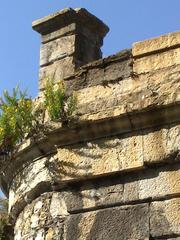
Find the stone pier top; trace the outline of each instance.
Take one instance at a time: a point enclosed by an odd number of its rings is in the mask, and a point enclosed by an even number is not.
[[[70,8],[66,8],[62,10],[55,13],[42,18],[35,21],[32,24],[33,29],[42,34],[42,35],[47,34],[56,30],[64,27],[72,23],[76,23],[81,24],[84,26],[86,26],[94,32],[98,33],[101,37],[104,37],[109,30],[108,26],[105,24],[99,19],[87,11],[86,9],[82,8],[78,8],[74,9]]]

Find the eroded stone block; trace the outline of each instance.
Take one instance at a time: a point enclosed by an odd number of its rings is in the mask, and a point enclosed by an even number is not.
[[[153,129],[149,130],[144,130],[143,133],[143,158],[145,163],[150,164],[150,163],[168,161],[174,162],[180,160],[180,155],[179,157],[180,149],[180,144],[179,146],[180,140],[180,125],[168,126],[168,125],[161,129],[162,130],[157,130],[153,131]]]
[[[73,57],[67,57],[60,60],[56,61],[53,63],[47,66],[42,67],[40,68],[39,77],[39,87],[40,89],[44,89],[46,85],[46,82],[47,78],[51,79],[56,83],[63,80],[63,78],[73,73],[75,69],[75,65],[74,62]]]
[[[139,204],[141,205],[119,207],[97,211],[81,214],[74,215],[70,216],[66,223],[66,240],[89,239],[94,239],[101,240],[99,239],[108,240],[135,240],[144,239],[142,240],[148,239],[149,235],[149,221],[148,204]]]
[[[150,230],[152,237],[167,236],[165,235],[170,236],[174,234],[180,235],[180,198],[174,198],[174,199],[157,202],[153,202],[150,206]]]
[[[174,47],[179,45],[180,43],[180,31],[176,31],[178,32],[175,32],[164,35],[154,38],[138,42],[134,43],[133,45],[132,52],[134,57],[137,57],[145,54],[149,54],[157,51],[161,51],[166,49],[167,51],[169,50],[168,48]]]
[[[60,239],[65,239],[63,238],[64,230],[64,220],[66,216],[62,214],[62,209],[61,211],[58,207],[55,212],[52,210],[53,201],[56,199],[57,206],[59,204],[59,200],[61,200],[57,198],[58,193],[45,193],[29,204],[25,207],[19,215],[16,222],[14,231],[15,235],[15,240],[27,240],[31,239],[40,240],[49,240],[56,239],[57,235]],[[53,214],[56,212],[57,214]],[[60,210],[60,212],[57,211]]]
[[[133,66],[133,71],[137,74],[141,74],[149,72],[154,71],[165,68],[180,64],[180,48],[176,48],[178,49],[174,49],[161,53],[157,53],[153,55],[143,57],[135,60]]]
[[[70,147],[58,148],[58,155],[59,169],[57,169],[61,177],[60,178],[64,180],[75,178],[88,177],[98,175],[105,175],[109,173],[131,169],[143,168],[142,140],[142,136],[137,137],[131,134],[122,139],[114,138],[107,140],[100,140],[80,145],[75,145]]]
[[[46,65],[63,58],[73,54],[75,51],[75,35],[71,35],[69,36],[65,36],[60,38],[41,45],[40,58],[40,66],[42,66]]]

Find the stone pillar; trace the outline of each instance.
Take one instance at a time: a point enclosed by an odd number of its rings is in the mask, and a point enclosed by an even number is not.
[[[107,26],[100,20],[91,14],[86,10],[82,8],[76,9],[67,8],[54,14],[48,16],[33,22],[33,29],[40,33],[42,42],[41,46],[40,55],[39,89],[43,90],[46,77],[53,79],[56,82],[62,80],[63,78],[73,74],[76,69],[81,66],[90,62],[101,58],[102,54],[100,49],[103,43],[103,39],[106,34],[109,30]]]

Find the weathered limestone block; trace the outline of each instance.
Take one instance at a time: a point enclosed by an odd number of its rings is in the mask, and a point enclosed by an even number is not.
[[[67,93],[71,93],[76,90],[77,91],[83,88],[86,92],[86,87],[90,88],[88,87],[96,86],[103,89],[103,88],[107,88],[112,86],[111,83],[114,82],[119,83],[121,86],[125,83],[121,80],[125,78],[126,78],[130,77],[131,71],[129,64],[131,60],[127,60],[127,61],[120,62],[109,65],[105,68],[100,67],[87,70],[87,72],[83,73],[82,72],[82,76],[73,78],[72,80],[65,80],[65,84],[67,91]],[[109,72],[113,71],[113,73],[112,74]],[[127,79],[125,80],[125,82],[129,80]],[[89,94],[89,98],[91,99],[91,97]]]
[[[154,107],[163,106],[180,102],[180,65],[178,65],[173,67],[165,69],[156,72],[138,76],[139,77],[123,79],[117,83],[109,83],[108,86],[99,85],[86,88],[76,91],[78,106],[78,112],[81,120],[97,120],[105,118],[117,116],[123,114],[130,113],[136,111],[140,111]]]
[[[180,125],[168,126],[169,125],[166,126],[160,130],[154,130],[156,131],[148,130],[144,130],[143,133],[143,161],[148,164],[156,162],[171,161],[176,161],[180,160]]]
[[[73,182],[82,179],[87,179],[99,176],[105,176],[119,172],[132,171],[145,168],[147,164],[158,163],[175,163],[180,161],[179,155],[180,149],[179,150],[180,125],[168,125],[163,128],[158,130],[151,129],[124,135],[91,141],[86,143],[63,146],[58,149],[58,153],[51,156],[42,158],[26,166],[16,175],[10,188],[9,201],[10,211],[14,212],[14,206],[19,205],[22,201],[27,202],[33,199],[35,192],[42,193],[45,189],[50,189],[52,184],[57,183]],[[122,196],[121,191],[122,186],[118,186],[118,191],[111,195],[116,201],[121,202],[134,201],[140,199],[146,199],[152,197],[155,199],[168,195],[177,194],[180,188],[179,184],[178,171],[172,168],[170,172],[162,171],[152,172],[151,178],[145,175],[141,181],[134,180],[134,183],[130,183],[124,184],[124,191]],[[99,204],[101,205],[113,201],[105,196],[106,200],[101,202],[102,196],[99,200],[98,191],[95,195],[91,189],[90,192],[85,191],[84,195],[93,195],[92,202],[83,197],[84,207],[93,207]],[[112,193],[114,190],[110,190]],[[132,194],[133,190],[135,194]]]
[[[56,170],[61,174],[61,179],[66,180],[77,178],[99,175],[105,175],[109,173],[126,170],[138,169],[143,167],[142,140],[142,136],[137,137],[131,134],[122,139],[118,138],[114,138],[107,140],[99,140],[91,142],[84,144],[76,145],[68,147],[63,147],[58,149],[58,157],[59,161],[62,165]]]
[[[118,204],[129,204],[132,202],[144,201],[148,201],[148,199],[156,200],[174,196],[179,195],[180,187],[180,164],[178,163],[173,165],[168,165],[161,167],[157,168],[145,169],[143,170],[120,175],[120,174],[114,176],[84,182],[80,185],[73,185],[70,189],[62,190],[59,194],[59,198],[62,198],[65,202],[68,212],[80,212],[86,209],[95,209],[98,207],[106,207]]]
[[[44,44],[48,42],[52,41],[59,38],[63,36],[67,36],[73,34],[76,30],[76,25],[77,24],[74,23],[70,24],[67,26],[61,28],[48,34],[44,35],[41,36],[41,42]]]
[[[170,164],[168,167],[162,167],[157,169],[157,168],[147,172],[149,173],[144,174],[144,176],[139,178],[138,185],[138,195],[140,200],[151,198],[154,200],[158,199],[162,199],[166,197],[177,195],[179,194],[180,190],[180,163],[173,165]]]
[[[150,204],[150,231],[152,236],[155,237],[169,236],[176,235],[174,234],[180,235],[180,198],[174,198],[174,199],[163,201],[158,202],[154,202]]]
[[[75,35],[71,35],[69,36],[65,36],[50,42],[41,45],[40,58],[40,66],[48,65],[55,61],[73,54],[75,51]]]
[[[141,240],[139,239],[145,240],[149,239],[149,221],[148,204],[139,204],[141,205],[119,207],[108,209],[101,210],[87,213],[74,215],[70,216],[69,217],[66,223],[65,229],[66,233],[65,238],[67,240],[83,240],[88,239],[86,240],[94,239],[101,240],[99,239],[108,240],[125,240],[123,239],[132,240]]]
[[[167,50],[168,52],[168,48],[172,48],[179,47],[180,43],[180,31],[176,31],[178,32],[175,32],[160,36],[155,38],[149,39],[143,41],[137,42],[133,44],[132,52],[134,57],[138,57],[142,55],[152,54],[153,53],[159,51]]]
[[[40,57],[40,90],[44,89],[45,82],[45,78],[49,77],[56,82],[74,73],[76,69],[80,66],[92,61],[102,58],[102,53],[100,49],[103,43],[103,39],[109,29],[103,22],[91,14],[86,10],[81,8],[75,9],[69,8],[64,10],[48,16],[33,22],[33,29],[40,33],[42,36],[42,43]],[[69,61],[69,56],[71,56],[71,60]],[[63,61],[57,61],[61,59]],[[54,64],[52,63],[57,62]]]
[[[143,57],[135,60],[133,66],[133,70],[136,74],[140,74],[147,73],[153,71],[158,70],[180,64],[180,48],[176,48],[178,49],[174,49],[161,53],[157,53],[153,55]]]
[[[56,83],[63,80],[63,78],[67,76],[73,71],[74,71],[74,61],[72,56],[70,56],[65,58],[64,58],[57,61],[47,66],[41,67],[39,73],[39,88],[42,89],[42,88],[44,89],[46,85],[46,81],[48,77],[50,79],[52,80]]]
[[[58,193],[45,193],[31,203],[25,207],[18,217],[15,226],[15,240],[27,240],[31,239],[40,240],[48,240],[57,239],[63,239],[64,231],[64,222],[65,218],[69,215],[65,208],[63,208],[63,204],[59,200]]]
[[[37,188],[40,194],[40,186],[43,190],[43,184],[45,189],[47,187],[46,185],[47,183],[52,181],[52,177],[49,171],[45,166],[46,162],[47,162],[47,158],[42,158],[42,159],[38,161],[32,162],[28,165],[15,176],[11,185],[9,193],[9,211],[11,211],[15,204],[22,201],[23,199],[26,203],[27,202],[31,201],[34,195],[34,191],[35,193]]]

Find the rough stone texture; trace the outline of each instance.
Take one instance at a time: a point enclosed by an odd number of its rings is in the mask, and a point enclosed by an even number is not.
[[[159,51],[166,50],[169,48],[175,47],[179,47],[180,43],[180,31],[176,31],[178,32],[171,33],[154,38],[146,40],[139,42],[134,43],[133,45],[132,52],[134,57],[138,57],[144,55],[150,54]]]
[[[166,69],[145,75],[146,76],[142,75],[134,78],[128,78],[118,82],[119,83],[110,83],[106,86],[100,85],[89,87],[79,90],[76,93],[78,100],[78,113],[82,120],[95,120],[118,116],[127,112],[129,113],[142,110],[151,108],[154,106],[161,106],[170,104],[175,103],[180,101],[180,83],[179,79],[180,69],[180,65]]]
[[[114,138],[104,141],[101,140],[93,142],[90,142],[85,145],[74,146],[62,148],[58,149],[58,158],[61,164],[62,161],[62,167],[59,168],[59,172],[61,173],[61,178],[65,180],[71,178],[82,177],[94,175],[102,175],[122,170],[133,169],[139,168],[143,166],[143,159],[142,138],[141,136],[137,137],[133,135],[128,135],[122,139]]]
[[[38,20],[33,23],[33,29],[42,34],[42,43],[40,57],[40,88],[42,91],[42,84],[45,85],[46,83],[46,78],[50,78],[56,82],[61,80],[75,72],[78,67],[87,63],[98,59],[102,57],[101,48],[103,42],[103,38],[108,31],[108,27],[101,21],[84,9],[74,9],[69,8],[58,12],[54,14]],[[63,59],[60,61],[58,60]]]
[[[169,236],[174,234],[180,235],[180,198],[174,198],[176,199],[166,200],[167,201],[153,202],[150,206],[150,214],[151,212],[150,219],[150,227],[151,235],[156,237],[161,236]]]
[[[61,190],[59,194],[59,198],[62,198],[65,202],[68,212],[79,212],[83,210],[90,209],[95,209],[99,207],[109,206],[119,204],[126,204],[133,202],[144,201],[161,199],[169,197],[178,196],[180,187],[180,165],[179,163],[172,166],[170,165],[165,166],[155,169],[151,169],[143,170],[133,173],[133,172],[126,174],[121,175],[119,174],[114,176],[110,178],[104,178],[96,180],[87,181],[81,184],[73,184],[70,188],[65,190]]]
[[[180,134],[180,76],[180,57],[179,32],[135,44],[132,50],[126,50],[112,56],[97,61],[91,62],[102,57],[100,49],[103,39],[108,30],[107,26],[84,9],[66,9],[53,15],[48,16],[33,23],[33,28],[42,35],[42,41],[40,71],[40,88],[43,92],[46,77],[53,78],[55,83],[64,79],[68,97],[74,90],[77,97],[77,105],[76,118],[71,121],[67,127],[64,123],[56,123],[56,128],[46,135],[25,141],[13,156],[13,161],[0,163],[1,172],[0,177],[1,185],[9,195],[9,205],[10,221],[15,227],[15,240],[117,240],[121,239],[138,240],[163,239],[178,239],[180,235]]]
[[[167,126],[160,130],[150,131],[144,130],[143,133],[143,161],[148,164],[150,163],[166,161],[173,159],[174,159],[174,161],[178,160],[180,157],[180,145],[179,147],[180,139],[180,125],[177,125],[171,128],[171,127],[167,125]]]
[[[141,205],[121,207],[114,208],[97,211],[83,214],[73,215],[75,216],[70,216],[66,224],[66,238],[64,239],[71,240],[83,240],[88,239],[86,240],[94,239],[101,240],[105,239],[112,240],[125,240],[123,239],[132,240],[138,240],[142,239],[143,240],[148,239],[149,235],[149,223],[148,208],[148,204],[141,204]]]
[[[51,64],[40,68],[39,75],[39,88],[45,87],[47,78],[53,80],[55,83],[63,80],[63,78],[67,76],[72,72],[73,72],[75,68],[74,61],[73,57],[71,56],[67,57],[66,57],[54,62],[54,63]]]
[[[73,75],[65,78],[65,83],[67,91],[67,93],[71,93],[72,91],[92,86],[101,85],[106,86],[106,84],[113,82],[120,82],[122,79],[130,77],[132,73],[132,63],[131,52],[130,50],[126,50],[118,53],[109,57],[99,60],[84,66]],[[40,88],[42,91],[45,87],[45,82],[40,81]],[[54,75],[55,80],[59,81],[61,79],[55,76]],[[45,75],[41,77],[39,78],[42,79],[46,76]],[[82,58],[80,62],[84,61]],[[53,76],[52,72],[50,75]],[[84,52],[82,56],[86,55],[84,54]],[[77,66],[80,66],[81,62],[80,64]]]
[[[98,176],[107,175],[118,172],[131,171],[136,171],[139,169],[145,168],[146,164],[163,163],[175,163],[180,161],[179,152],[180,152],[179,145],[180,130],[179,125],[167,126],[160,130],[146,130],[136,134],[131,134],[108,138],[110,139],[92,141],[84,144],[73,145],[64,147],[58,149],[58,153],[53,156],[40,159],[28,165],[23,167],[23,171],[17,174],[10,188],[9,199],[9,207],[13,213],[15,206],[32,199],[38,188],[39,193],[43,192],[45,188],[48,189],[55,183],[74,181]],[[120,194],[122,185],[120,186],[120,190],[118,190],[118,198],[114,201],[125,202],[146,199],[152,197],[156,199],[168,195],[178,194],[180,187],[178,166],[169,172],[163,171],[159,173],[159,170],[152,172],[152,178],[144,175],[141,181],[133,180],[135,182],[123,185],[123,194]],[[99,199],[99,192],[95,193],[93,189],[80,194],[90,195],[95,196],[91,199],[83,198],[85,208],[97,205],[107,203],[106,201]],[[110,187],[110,192],[114,191]],[[110,197],[109,203],[112,201]],[[114,194],[111,195],[114,199]],[[117,195],[115,190],[115,197]],[[96,200],[96,194],[98,198]]]
[[[141,59],[136,59],[133,66],[133,71],[137,74],[141,74],[157,70],[169,67],[180,64],[180,54],[179,47],[178,49],[174,49],[161,53],[156,53],[156,54],[140,58]]]
[[[44,44],[51,41],[59,38],[63,36],[67,36],[70,35],[75,32],[76,28],[76,24],[74,23],[73,23],[69,25],[59,29],[56,31],[54,31],[48,34],[44,35],[41,36],[42,43],[44,43]]]
[[[71,35],[69,36],[65,36],[60,38],[53,41],[51,41],[45,44],[42,44],[40,54],[40,66],[43,66],[47,64],[49,65],[50,64],[53,62],[65,57],[71,55],[75,52],[75,35]]]
[[[62,203],[57,197],[57,193],[51,194],[45,194],[38,198],[30,204],[26,206],[19,216],[16,222],[15,227],[15,240],[31,240],[29,239],[42,240],[63,239],[64,231],[64,220],[68,214],[65,208],[64,210]]]
[[[23,201],[30,202],[33,197],[35,188],[40,190],[38,186],[46,186],[46,183],[52,181],[52,178],[49,171],[45,166],[46,162],[47,162],[47,158],[44,158],[39,161],[36,161],[23,168],[23,171],[22,171],[14,177],[14,180],[9,191],[9,211],[13,211],[13,206],[19,202]]]

